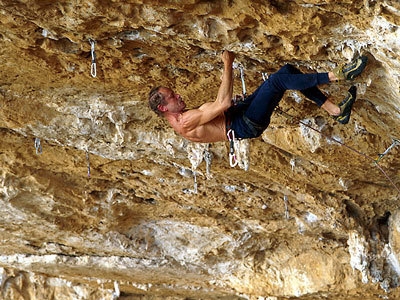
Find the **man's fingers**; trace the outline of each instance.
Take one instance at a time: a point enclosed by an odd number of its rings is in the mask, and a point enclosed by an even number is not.
[[[235,57],[234,53],[227,50],[223,50],[222,54],[221,55],[222,59],[225,60],[229,60],[233,61],[235,58]]]

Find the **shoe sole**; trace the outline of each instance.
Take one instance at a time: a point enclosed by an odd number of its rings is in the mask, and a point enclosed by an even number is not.
[[[354,66],[352,62],[349,66],[345,66],[342,71],[346,80],[352,80],[356,77],[360,75],[365,68],[368,60],[366,56],[360,56],[356,61],[356,65]]]
[[[344,106],[342,113],[339,116],[335,117],[335,120],[342,124],[347,124],[349,121],[352,109],[352,107],[356,99],[357,90],[356,86],[352,86],[348,91],[348,98],[342,101],[343,102],[339,105],[340,107]]]

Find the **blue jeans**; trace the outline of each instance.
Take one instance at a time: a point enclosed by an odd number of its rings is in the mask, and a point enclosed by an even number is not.
[[[260,136],[270,123],[270,118],[274,110],[282,98],[286,90],[299,90],[305,96],[320,106],[325,102],[327,98],[317,87],[317,85],[329,83],[328,73],[320,73],[304,74],[292,65],[287,64],[277,72],[273,74],[252,94],[243,101],[232,107],[226,112],[228,120],[231,122],[229,127],[234,130],[236,137],[244,139],[249,138],[254,138]]]

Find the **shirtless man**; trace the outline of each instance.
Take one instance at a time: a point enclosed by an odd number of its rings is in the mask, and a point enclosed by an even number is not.
[[[224,66],[221,84],[215,101],[206,103],[195,109],[186,109],[186,105],[181,96],[169,88],[160,86],[152,89],[149,95],[149,106],[157,114],[166,118],[169,123],[176,132],[190,141],[207,143],[227,140],[227,129],[232,129],[235,133],[236,138],[254,138],[260,136],[264,130],[268,127],[273,111],[278,104],[286,90],[300,90],[305,96],[313,101],[335,119],[345,125],[349,120],[352,106],[356,98],[356,86],[351,87],[346,97],[339,105],[335,104],[316,87],[320,84],[325,84],[339,80],[352,80],[362,72],[366,65],[367,58],[363,56],[342,67],[338,67],[333,72],[323,73],[303,74],[293,66],[288,64],[272,75],[251,95],[237,105],[232,105],[233,87],[233,70],[234,54],[228,51],[224,51],[221,56]]]

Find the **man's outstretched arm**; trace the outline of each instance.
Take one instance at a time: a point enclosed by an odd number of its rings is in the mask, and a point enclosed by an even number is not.
[[[224,69],[222,77],[222,81],[219,89],[216,101],[217,102],[224,106],[225,106],[227,110],[231,105],[232,98],[233,94],[233,72],[232,65],[235,57],[233,53],[228,51],[224,51],[221,56],[224,64]]]
[[[230,107],[232,103],[233,87],[233,74],[232,65],[235,57],[234,54],[228,51],[224,51],[221,56],[224,66],[221,84],[219,88],[216,100],[214,102],[206,103],[201,106],[197,109],[193,109],[188,111],[184,113],[182,117],[183,127],[190,130],[209,122],[214,119],[218,116],[222,114]]]

